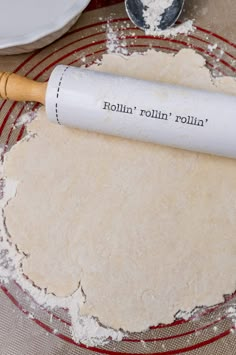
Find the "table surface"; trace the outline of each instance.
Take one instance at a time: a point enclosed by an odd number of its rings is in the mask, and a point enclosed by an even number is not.
[[[105,349],[87,349],[83,347],[78,347],[73,344],[51,334],[44,328],[33,322],[19,308],[9,295],[7,288],[0,287],[0,314],[1,318],[0,329],[0,355],[41,355],[45,354],[50,355],[54,355],[88,353],[105,353],[111,355],[115,345],[111,344]],[[215,44],[219,40],[226,39],[230,45],[234,58],[236,58],[235,29],[236,29],[236,4],[235,0],[187,0],[180,22],[186,19],[195,19],[195,25],[200,26],[205,29],[210,33],[214,33]],[[126,17],[123,1],[119,0],[93,0],[79,20],[75,27],[84,25],[93,20],[99,20],[102,16],[105,21],[109,19],[111,14],[115,16]],[[231,355],[236,353],[236,342],[232,334],[227,334],[227,337],[220,340],[205,344],[203,347],[184,352],[186,354]],[[0,56],[0,65],[1,71],[13,71],[29,57],[29,54],[6,56]],[[151,353],[171,355],[180,353],[170,350],[160,349],[154,344],[141,349],[136,346],[130,347],[124,345],[120,348],[120,352],[125,353]],[[0,127],[6,116],[6,112],[2,109],[0,112]],[[0,143],[5,142],[6,138],[4,131],[1,129]],[[231,67],[235,67],[236,61],[231,61]],[[154,334],[160,337],[161,329]],[[189,329],[183,325],[183,331]],[[13,138],[11,144],[17,139]]]

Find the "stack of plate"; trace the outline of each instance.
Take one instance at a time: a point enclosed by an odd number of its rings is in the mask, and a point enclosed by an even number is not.
[[[77,20],[81,13],[91,0],[4,0],[0,0],[1,9],[0,12],[0,55],[13,54],[17,54],[32,51],[36,49],[41,48],[51,43],[63,35]]]

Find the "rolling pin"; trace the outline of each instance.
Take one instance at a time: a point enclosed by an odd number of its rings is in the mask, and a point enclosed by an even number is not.
[[[125,138],[160,144],[183,149],[229,157],[236,158],[236,96],[193,89],[165,83],[147,81],[105,73],[70,66],[58,65],[53,71],[47,83],[40,83],[17,75],[13,73],[0,73],[0,96],[4,99],[9,99],[19,101],[36,101],[45,105],[47,116],[50,121],[58,124]]]

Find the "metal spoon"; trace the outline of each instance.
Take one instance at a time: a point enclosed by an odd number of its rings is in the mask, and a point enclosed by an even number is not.
[[[145,21],[144,14],[145,7],[142,0],[125,0],[125,2],[126,10],[131,20],[135,25],[144,30],[148,29],[150,25],[147,25]],[[157,27],[158,29],[163,30],[164,30],[174,25],[181,13],[184,5],[184,0],[173,0],[173,2],[171,6],[165,10],[162,16],[160,23]],[[157,2],[161,0],[156,0]]]

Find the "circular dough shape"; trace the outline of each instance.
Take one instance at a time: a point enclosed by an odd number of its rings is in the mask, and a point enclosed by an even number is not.
[[[18,181],[16,196],[5,207],[6,225],[12,239],[27,256],[23,260],[23,271],[40,287],[59,296],[71,295],[81,283],[86,298],[80,314],[97,316],[104,325],[131,331],[140,331],[152,325],[171,322],[175,313],[179,310],[190,311],[196,306],[217,304],[223,300],[222,295],[235,291],[236,257],[236,164],[235,160],[188,152],[160,146],[90,133],[55,125],[47,121],[44,110],[40,110],[37,118],[28,126],[34,137],[19,143],[6,155],[4,167],[6,177]],[[233,78],[213,79],[205,65],[204,59],[191,50],[182,50],[176,56],[150,51],[144,55],[133,55],[129,57],[114,55],[104,55],[101,65],[94,65],[93,69],[148,79],[166,81],[184,85],[236,94],[236,84]]]

